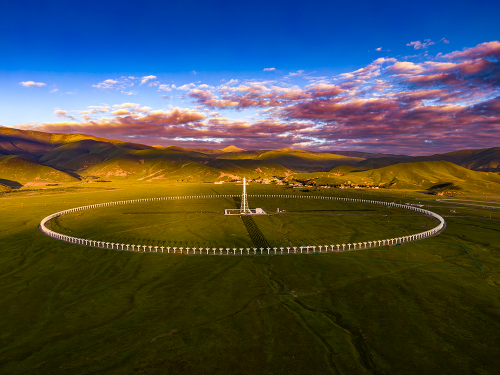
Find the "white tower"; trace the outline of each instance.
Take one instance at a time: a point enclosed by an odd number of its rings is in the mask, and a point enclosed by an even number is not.
[[[251,213],[248,205],[246,190],[246,179],[244,176],[243,183],[243,192],[241,202],[241,206],[240,210],[241,214],[249,214]]]

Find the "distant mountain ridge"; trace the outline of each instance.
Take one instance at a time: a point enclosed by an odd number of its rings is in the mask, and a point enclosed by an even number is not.
[[[494,172],[500,172],[500,147],[493,147],[495,148],[462,150],[447,153],[424,156],[386,156],[378,158],[373,158],[367,159],[356,164],[356,166],[368,169],[379,168],[395,164],[409,162],[432,161],[437,161],[442,160],[451,162],[469,169],[481,171]]]
[[[289,149],[277,149],[247,150],[234,146],[229,146],[221,149],[187,148],[175,146],[150,146],[79,134],[56,134],[0,127],[0,183],[9,186],[1,180],[12,181],[10,187],[35,182],[70,182],[90,176],[106,178],[127,178],[141,180],[163,179],[173,181],[211,181],[236,178],[244,175],[250,178],[310,174],[341,180],[342,175],[350,176],[352,181],[363,175],[375,184],[389,178],[384,168],[397,165],[397,170],[406,169],[417,171],[427,168],[444,169],[443,164],[432,163],[441,161],[455,164],[468,170],[491,172],[500,172],[500,147],[486,149],[464,150],[440,154],[413,157],[403,155],[377,154],[354,151],[327,152]],[[392,186],[418,186],[412,177],[400,177],[402,182]],[[446,180],[445,176],[452,180],[456,177],[438,173],[440,182]],[[375,178],[376,174],[386,177]],[[433,175],[426,171],[423,175]]]

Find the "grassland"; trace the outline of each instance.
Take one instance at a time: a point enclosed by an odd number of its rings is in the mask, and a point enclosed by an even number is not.
[[[449,227],[440,236],[396,247],[336,254],[241,257],[194,256],[120,252],[78,246],[53,240],[40,234],[36,227],[41,218],[51,213],[78,205],[152,196],[208,194],[238,192],[242,186],[230,185],[221,187],[208,184],[178,184],[113,182],[10,192],[0,198],[3,216],[0,232],[0,373],[15,374],[316,374],[496,374],[500,365],[500,296],[500,208],[499,196],[464,197],[459,200],[438,200],[411,190],[395,191],[346,192],[337,190],[315,191],[311,194],[339,194],[399,202],[420,202],[446,218]],[[287,226],[287,214],[271,216],[277,221],[274,227],[256,222],[263,233]],[[252,186],[253,192],[290,193],[291,189],[275,186]],[[110,227],[88,220],[95,235]],[[286,202],[263,202],[255,203],[285,209]],[[70,220],[59,224],[72,229]],[[191,206],[194,211],[208,208]],[[161,217],[166,215],[127,215]],[[151,212],[162,208],[146,207]],[[343,230],[352,226],[347,221]],[[313,229],[307,229],[313,239]]]

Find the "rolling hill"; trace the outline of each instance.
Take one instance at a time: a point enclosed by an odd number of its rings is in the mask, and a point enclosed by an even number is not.
[[[408,189],[437,190],[446,188],[457,191],[461,190],[471,192],[478,189],[490,191],[497,194],[500,190],[500,177],[497,173],[473,171],[446,161],[422,161],[424,162],[401,163],[375,169],[360,171],[344,169],[344,175],[334,174],[335,168],[327,173],[295,174],[289,177],[299,181],[305,181],[309,178],[310,183],[317,185],[341,185],[376,186],[388,188]]]
[[[66,173],[44,165],[26,157],[15,155],[0,156],[0,183],[8,186],[17,188],[21,185],[32,184],[56,183],[69,182],[76,182],[80,180]]]
[[[500,172],[500,147],[474,150],[465,150],[441,154],[414,157],[402,155],[376,154],[356,151],[322,152],[288,149],[244,150],[233,145],[222,149],[192,149],[175,146],[164,147],[143,145],[79,134],[55,134],[0,127],[0,178],[8,182],[3,185],[17,187],[30,183],[55,182],[73,182],[83,175],[105,178],[126,178],[140,180],[164,179],[170,181],[214,181],[220,179],[226,180],[245,176],[250,178],[279,176],[284,177],[292,175],[299,180],[309,180],[319,184],[374,185],[395,188],[431,189],[434,183],[440,190],[480,188],[496,181],[498,174],[479,174],[475,172]]]
[[[266,161],[273,164],[278,164],[289,169],[308,172],[329,170],[334,167],[339,165],[354,164],[362,160],[361,158],[344,156],[328,153],[289,149],[279,149],[275,150],[256,150],[252,151],[230,152],[217,157],[219,159],[240,160],[245,159]]]

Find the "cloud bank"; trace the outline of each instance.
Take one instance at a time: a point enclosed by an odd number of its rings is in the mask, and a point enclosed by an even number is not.
[[[313,77],[311,73],[300,71],[292,72],[274,81],[232,79],[216,87],[198,82],[178,85],[158,83],[156,75],[105,80],[93,86],[102,90],[119,90],[139,82],[143,85],[156,82],[158,91],[177,90],[193,108],[153,109],[138,103],[115,104],[112,109],[87,109],[88,113],[80,113],[81,118],[71,117],[67,111],[58,110],[57,116],[77,120],[70,123],[45,123],[35,126],[38,130],[57,132],[80,132],[151,144],[215,147],[233,144],[248,149],[289,147],[316,150],[358,150],[410,154],[427,154],[467,148],[486,148],[500,145],[500,42],[494,41],[431,58],[425,54],[413,59],[379,58],[359,69],[330,77]],[[417,50],[427,48],[435,43],[428,39],[407,44]],[[234,119],[235,114],[250,110],[251,116]],[[448,43],[443,37],[439,42]],[[276,70],[268,67],[264,71]]]

